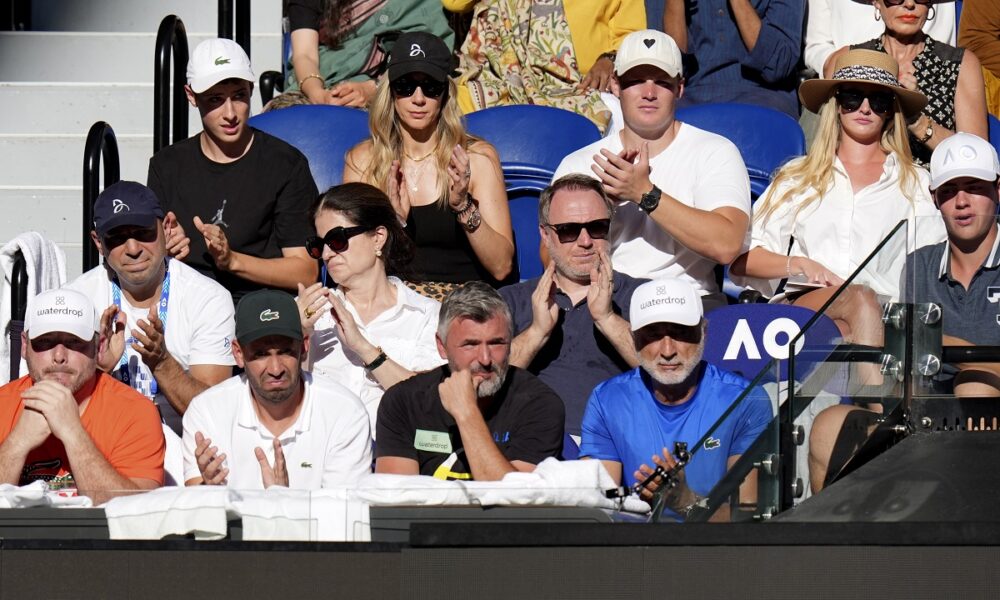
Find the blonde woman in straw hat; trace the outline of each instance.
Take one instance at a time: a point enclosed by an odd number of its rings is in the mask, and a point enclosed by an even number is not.
[[[838,57],[832,78],[805,81],[798,92],[804,106],[820,115],[818,131],[808,153],[781,168],[754,211],[750,249],[733,263],[731,273],[737,282],[752,286],[767,296],[774,295],[782,279],[796,280],[813,289],[785,299],[814,310],[819,308],[901,220],[924,216],[933,218],[921,220],[914,239],[911,227],[910,240],[918,246],[943,241],[945,234],[928,191],[928,174],[912,162],[906,138],[906,118],[921,113],[927,98],[900,85],[895,60],[883,53],[867,50],[852,50]],[[896,298],[903,256],[884,272],[859,282],[828,312],[848,338],[859,343],[880,343],[876,336],[880,314],[875,293]]]
[[[851,48],[871,49],[889,54],[899,64],[899,81],[904,88],[924,93],[929,101],[925,108],[908,122],[910,148],[916,162],[925,167],[929,164],[931,152],[942,141],[958,131],[968,132],[986,138],[988,133],[985,87],[979,59],[970,50],[954,47],[928,36],[923,30],[925,22],[935,17],[935,5],[952,0],[854,0],[860,4],[874,4],[874,19],[884,22],[885,30],[881,36]],[[849,48],[841,48],[833,56],[846,52]]]

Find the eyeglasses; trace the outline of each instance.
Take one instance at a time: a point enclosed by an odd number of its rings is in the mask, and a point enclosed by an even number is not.
[[[560,243],[571,243],[576,241],[584,228],[592,239],[606,239],[610,228],[611,219],[599,219],[588,222],[580,223],[547,224],[545,225],[557,233]]]
[[[888,7],[897,6],[901,5],[907,0],[883,0],[884,4]],[[931,6],[934,2],[934,0],[914,0],[914,3],[926,6]]]
[[[870,91],[866,92],[855,88],[841,88],[836,91],[835,96],[840,106],[847,112],[853,112],[859,109],[865,99],[868,99],[870,108],[875,112],[881,114],[886,114],[893,111],[895,99],[895,94],[885,91]]]
[[[390,86],[394,94],[398,97],[411,97],[419,86],[425,96],[434,99],[441,97],[446,88],[446,82],[442,82],[431,79],[425,79],[419,80],[407,76],[403,76],[390,82]]]
[[[333,252],[342,253],[347,250],[350,238],[360,234],[371,230],[371,227],[363,226],[346,227],[339,226],[331,229],[321,238],[314,236],[307,238],[305,246],[307,251],[311,258],[318,259],[322,257],[324,245],[329,247]]]
[[[124,244],[133,239],[140,243],[151,243],[156,241],[158,236],[158,231],[157,227],[141,228],[143,227],[125,227],[116,228],[103,236],[103,242],[106,249],[112,249]]]

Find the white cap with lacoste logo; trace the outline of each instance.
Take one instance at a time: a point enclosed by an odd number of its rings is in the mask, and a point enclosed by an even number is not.
[[[630,323],[632,331],[636,331],[648,325],[656,323],[673,323],[688,326],[700,324],[703,314],[702,302],[695,289],[688,281],[675,278],[663,278],[650,281],[637,287],[633,293],[630,304]]]
[[[255,81],[249,58],[241,46],[232,40],[221,38],[214,38],[202,41],[192,53],[188,62],[186,74],[188,83],[195,93],[202,93],[221,81],[232,78],[242,79],[252,83]]]
[[[1000,175],[1000,163],[997,152],[990,143],[978,136],[970,133],[960,132],[947,138],[938,145],[932,154],[930,167],[931,177],[930,189],[933,191],[950,180],[962,177],[969,177],[994,182]]]

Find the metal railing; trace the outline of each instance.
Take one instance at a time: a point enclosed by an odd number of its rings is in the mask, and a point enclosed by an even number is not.
[[[27,306],[29,277],[28,276],[26,262],[21,251],[17,250],[15,254],[12,271],[10,291],[11,297],[11,317],[9,329],[9,380],[12,381],[20,377],[21,343],[20,335],[23,330]]]
[[[218,0],[218,36],[221,38],[234,39],[244,50],[249,58],[251,50],[250,0]]]
[[[98,253],[89,235],[94,221],[93,206],[101,190],[99,178],[103,159],[104,188],[120,180],[120,162],[117,141],[112,127],[107,122],[99,121],[91,125],[85,145],[83,169],[82,234],[83,270],[87,271],[98,265]]]
[[[184,88],[186,81],[186,68],[189,54],[186,31],[183,22],[175,15],[167,15],[161,22],[157,34],[155,50],[154,85],[154,153],[171,144],[186,138],[188,134],[188,120],[187,101]],[[170,135],[171,101],[170,87],[171,79],[170,74],[172,57],[174,66],[172,103],[173,121],[173,136],[171,141]]]

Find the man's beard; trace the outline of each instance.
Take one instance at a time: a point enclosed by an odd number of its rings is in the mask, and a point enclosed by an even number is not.
[[[247,379],[255,397],[260,400],[276,405],[281,404],[293,397],[300,386],[300,379],[297,373],[289,375],[290,383],[287,388],[281,389],[277,389],[265,390],[259,381],[248,374]]]
[[[492,373],[493,377],[481,380],[476,386],[476,390],[477,398],[486,398],[494,396],[500,390],[504,383],[508,370],[509,362],[505,360],[502,364],[498,363],[494,363],[488,368],[476,367],[471,370],[471,374],[473,378],[478,374],[483,374]]]
[[[659,372],[656,368],[656,360],[652,361],[646,360],[640,354],[640,364],[644,371],[653,379],[662,385],[669,386],[679,385],[688,379],[697,368],[702,359],[705,345],[705,335],[699,343],[694,353],[684,365],[682,370],[667,374]]]

